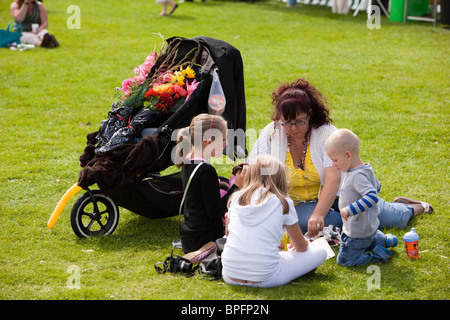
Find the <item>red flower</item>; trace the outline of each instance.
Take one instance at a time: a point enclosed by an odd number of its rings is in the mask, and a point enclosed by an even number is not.
[[[176,84],[175,83],[172,87],[172,90],[175,95],[178,95],[178,97],[183,97],[187,96],[188,92],[182,87]]]
[[[152,89],[149,89],[145,94],[145,96],[146,98],[150,98],[152,96],[158,96],[158,93]]]
[[[169,92],[162,92],[159,97],[159,100],[155,107],[156,107],[161,110],[162,113],[168,113],[168,112],[173,105],[173,100]]]

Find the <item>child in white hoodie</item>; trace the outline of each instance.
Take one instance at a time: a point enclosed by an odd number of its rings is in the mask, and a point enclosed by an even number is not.
[[[225,282],[229,284],[262,287],[271,287],[283,285],[313,270],[322,264],[326,260],[327,254],[325,249],[318,247],[311,247],[299,228],[297,215],[293,202],[289,197],[287,191],[287,182],[285,168],[281,162],[269,155],[262,155],[257,157],[247,169],[243,190],[234,193],[230,199],[229,209],[227,217],[227,240],[222,255],[222,276]],[[286,229],[289,235],[295,251],[279,251],[278,247]]]

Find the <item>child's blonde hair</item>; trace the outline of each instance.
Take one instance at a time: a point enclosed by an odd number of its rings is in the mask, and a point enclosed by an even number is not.
[[[278,160],[272,156],[267,154],[257,156],[253,163],[249,165],[244,181],[244,187],[238,194],[239,198],[237,203],[244,206],[249,204],[253,194],[259,190],[260,194],[259,203],[261,203],[272,194],[277,195],[283,206],[283,214],[287,214],[289,211],[289,205],[287,199],[288,195],[287,188],[287,179],[285,166]],[[266,192],[263,193],[262,187],[266,188]]]
[[[359,144],[360,142],[358,136],[349,129],[337,129],[330,135],[326,142],[326,150],[336,150],[337,152],[344,153],[349,150],[353,155],[359,155]]]
[[[214,141],[223,131],[227,129],[227,121],[221,116],[202,113],[192,119],[189,127],[183,128],[178,131],[176,148],[175,153],[175,160],[174,162],[178,167],[182,167],[186,162],[186,157],[189,152],[193,150],[194,144],[201,140],[202,146],[202,150],[204,147],[204,142],[210,139]],[[197,138],[201,136],[201,139]]]

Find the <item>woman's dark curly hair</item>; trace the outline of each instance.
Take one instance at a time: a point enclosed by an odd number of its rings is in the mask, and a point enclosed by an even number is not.
[[[298,114],[305,113],[309,118],[309,127],[308,134],[313,127],[317,128],[325,124],[331,124],[332,120],[329,115],[328,103],[324,95],[320,92],[304,78],[300,78],[291,83],[283,83],[271,94],[273,107],[271,119],[274,121],[279,121],[282,115],[285,120],[292,121],[298,117]]]

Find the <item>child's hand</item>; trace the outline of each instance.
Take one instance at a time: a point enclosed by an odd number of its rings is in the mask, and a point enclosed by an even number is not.
[[[342,209],[341,208],[340,213],[342,218],[347,221],[347,220],[349,216],[349,215],[346,208]]]
[[[232,175],[236,176],[238,172],[240,172],[245,165],[249,165],[246,163],[242,163],[238,165],[234,167],[233,167],[232,171]]]
[[[235,185],[240,189],[242,189],[244,185],[244,182],[247,169],[248,165],[246,164],[244,165],[243,165],[242,169],[236,173]]]

